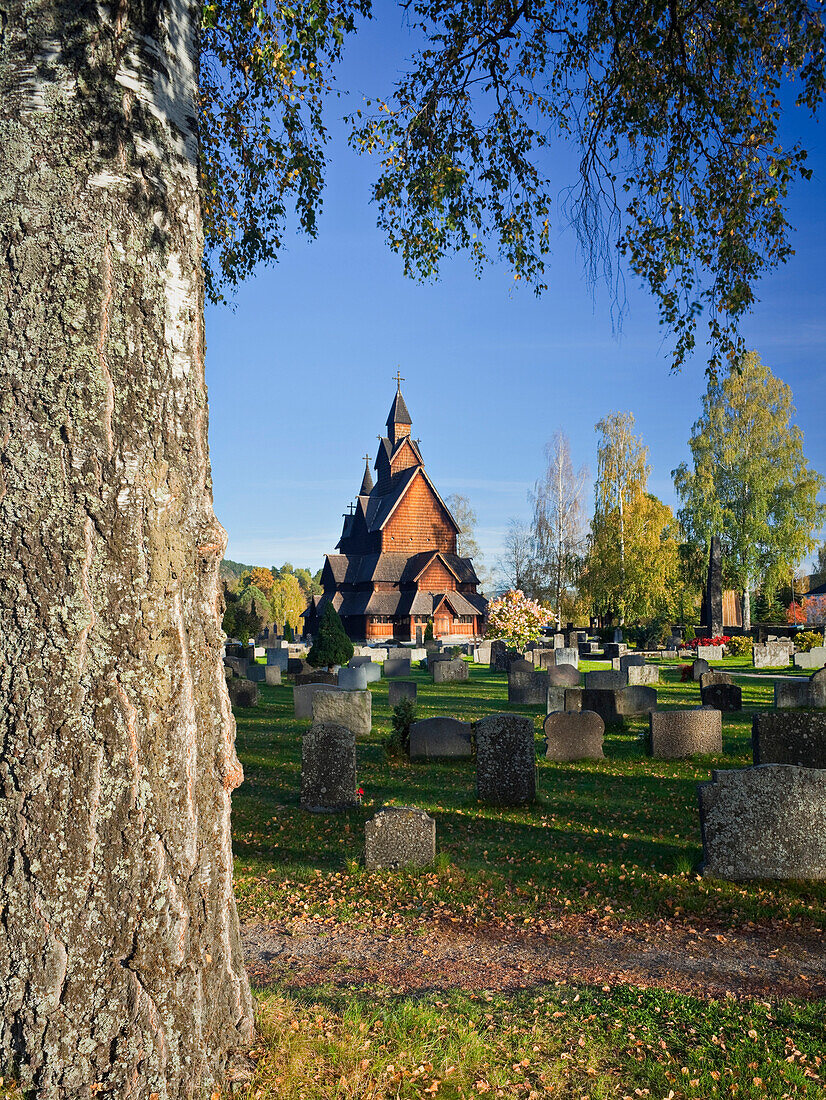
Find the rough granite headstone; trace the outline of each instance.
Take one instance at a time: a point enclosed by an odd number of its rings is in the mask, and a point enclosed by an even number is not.
[[[789,654],[787,646],[774,641],[763,644],[753,644],[753,663],[755,668],[789,667]]]
[[[604,655],[605,659],[613,659],[623,657],[627,652],[627,644],[621,643],[615,643],[605,643],[603,647]]]
[[[572,647],[563,647],[554,649],[554,658],[556,666],[563,665],[570,665],[577,669],[579,666],[579,657],[578,648]]]
[[[517,667],[518,662],[514,662],[508,675],[508,703],[516,705],[533,705],[543,707],[546,703],[549,681],[548,671],[535,669],[531,665],[527,671]]]
[[[702,674],[699,681],[701,689],[715,684],[726,685],[733,685],[734,683],[731,674],[718,670],[710,670],[706,673]]]
[[[491,643],[490,662],[490,672],[508,672],[511,661],[515,659],[521,659],[521,655],[516,649],[509,647],[505,641],[498,638]]]
[[[368,737],[372,727],[372,693],[368,690],[338,690],[333,692],[326,690],[314,694],[311,701],[313,723],[340,725],[351,730],[356,737]]]
[[[459,658],[454,660],[440,661],[433,665],[432,671],[433,683],[444,683],[466,681],[469,679],[469,665],[463,659]]]
[[[263,683],[266,679],[266,666],[260,664],[256,663],[251,663],[247,671],[247,678],[251,681],[257,683]]]
[[[394,680],[389,683],[388,687],[389,705],[394,707],[405,698],[415,703],[417,698],[417,685],[415,681]]]
[[[266,685],[277,686],[282,683],[282,669],[277,665],[268,665],[264,667]]]
[[[258,702],[258,688],[257,684],[246,679],[240,678],[233,678],[227,682],[231,703],[234,707],[243,707],[248,708],[256,706]]]
[[[411,759],[468,758],[472,756],[472,725],[449,717],[438,716],[417,721],[410,725],[409,754]]]
[[[582,709],[596,712],[603,720],[606,726],[622,722],[624,718],[637,716],[648,713],[657,708],[657,693],[655,689],[647,686],[635,686],[612,690],[606,689],[584,689],[582,697]]]
[[[695,708],[664,711],[652,711],[649,715],[648,751],[652,756],[667,759],[676,759],[697,755],[722,754],[722,724],[720,711],[715,709]]]
[[[722,556],[721,541],[719,535],[713,535],[710,541],[709,560],[704,605],[704,622],[708,628],[711,637],[720,636],[723,630],[723,598],[722,575]]]
[[[625,674],[628,686],[653,685],[659,684],[659,667],[655,665],[643,664],[641,665],[630,666],[626,669]]]
[[[810,768],[826,769],[826,713],[802,711],[789,713],[763,713],[754,715],[752,722],[752,747],[754,764],[787,764]]]
[[[386,678],[397,677],[408,677],[411,672],[411,662],[408,656],[403,659],[399,658],[388,658],[383,665],[383,674]]]
[[[429,866],[435,859],[436,822],[425,811],[410,807],[386,807],[365,823],[365,865],[367,870],[392,870],[407,866]]]
[[[561,711],[582,711],[582,704],[583,688],[569,688],[557,686],[549,686],[546,701],[546,714],[555,713]]]
[[[603,751],[604,723],[598,714],[590,711],[563,711],[549,714],[544,723],[544,730],[546,742],[546,758],[555,761],[572,761],[586,759],[602,759],[604,755]]]
[[[303,735],[302,744],[301,790],[300,803],[303,809],[313,812],[330,812],[348,809],[358,804],[356,772],[356,753],[355,736],[351,730],[341,725],[328,723],[313,724]]]
[[[232,670],[235,675],[243,678],[247,678],[250,663],[247,659],[233,656],[226,656],[224,659],[224,665]]]
[[[411,660],[411,649],[408,647],[388,647],[387,656],[387,660]]]
[[[578,669],[571,665],[560,664],[548,669],[548,680],[549,686],[566,687],[578,687],[581,682],[581,675]]]
[[[697,649],[697,654],[698,658],[708,661],[719,661],[723,660],[724,654],[724,647],[721,645],[704,645],[698,644]]]
[[[702,868],[704,874],[728,880],[777,879],[823,880],[826,876],[826,771],[779,764],[765,764],[756,767],[713,772],[711,781],[699,785],[700,816],[704,858]]]
[[[536,788],[536,772],[534,728],[532,719],[523,715],[502,715],[484,717],[475,726],[477,752],[476,774],[478,798],[483,802],[494,805],[519,805],[534,801]]]

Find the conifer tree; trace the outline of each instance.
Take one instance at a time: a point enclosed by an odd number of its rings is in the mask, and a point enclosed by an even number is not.
[[[320,667],[346,664],[353,655],[354,646],[346,634],[340,617],[331,603],[327,603],[320,622],[318,636],[310,650],[307,660],[309,664],[316,668]]]

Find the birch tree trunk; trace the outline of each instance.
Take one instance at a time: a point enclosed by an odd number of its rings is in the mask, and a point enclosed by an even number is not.
[[[116,0],[110,7],[73,0],[8,0],[0,17],[0,472],[0,700],[0,1063],[38,1098],[199,1098],[222,1084],[230,1057],[251,1035],[251,1003],[241,955],[233,894],[229,822],[230,792],[242,779],[222,667],[218,571],[226,536],[213,514],[203,364],[202,236],[197,189],[195,103],[199,6],[180,0]]]

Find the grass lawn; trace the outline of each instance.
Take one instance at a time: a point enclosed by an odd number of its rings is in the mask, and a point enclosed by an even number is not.
[[[420,718],[445,713],[468,721],[505,710],[531,714],[537,722],[538,798],[529,808],[496,810],[476,804],[472,762],[416,764],[387,756],[382,743],[391,729],[386,680],[373,685],[373,732],[358,748],[358,779],[365,793],[361,808],[339,815],[309,815],[298,808],[302,728],[292,713],[292,687],[259,685],[259,707],[238,711],[238,749],[247,778],[232,800],[239,914],[248,925],[274,921],[288,935],[311,924],[338,932],[409,936],[434,928],[479,929],[479,934],[552,936],[560,921],[584,922],[583,927],[666,929],[694,924],[724,940],[731,931],[816,936],[826,917],[826,884],[734,884],[702,879],[694,872],[701,855],[696,788],[715,769],[749,765],[751,716],[772,704],[772,682],[742,677],[744,712],[724,717],[724,755],[677,763],[649,760],[641,739],[648,719],[606,731],[605,761],[558,765],[540,758],[542,717],[533,707],[508,707],[506,677],[472,665],[468,684],[433,685],[425,671],[414,670]],[[804,986],[783,998],[701,997],[668,987],[555,981],[516,990],[452,983],[447,965],[437,988],[411,990],[401,981],[360,980],[357,969],[342,983],[262,981],[258,989],[261,1039],[249,1098],[541,1096],[588,1097],[823,1096],[824,1002],[808,999]],[[437,863],[433,871],[367,873],[361,865],[364,821],[386,803],[424,808],[437,819]],[[699,685],[681,682],[679,663],[663,664],[660,707],[699,705]]]

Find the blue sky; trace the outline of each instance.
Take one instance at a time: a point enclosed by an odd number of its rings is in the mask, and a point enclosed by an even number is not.
[[[505,266],[491,267],[477,280],[466,256],[450,260],[437,284],[419,285],[403,277],[400,259],[384,245],[368,195],[376,165],[346,148],[344,129],[333,121],[360,100],[387,88],[411,47],[395,7],[389,5],[350,42],[339,83],[353,90],[348,100],[331,101],[330,167],[318,240],[291,236],[277,266],[262,269],[237,292],[233,308],[207,309],[207,373],[216,514],[229,532],[228,557],[254,564],[280,564],[286,560],[315,569],[339,539],[341,516],[359,488],[366,451],[373,457],[396,388],[392,377],[400,366],[404,393],[429,472],[441,494],[463,493],[477,511],[479,543],[489,568],[499,556],[509,517],[529,518],[528,491],[542,472],[544,444],[558,428],[568,432],[574,463],[595,470],[595,422],[611,410],[630,410],[651,457],[650,489],[673,507],[676,503],[670,472],[688,456],[687,443],[705,385],[703,348],[679,375],[672,374],[653,302],[637,284],[627,281],[628,310],[619,336],[613,328],[610,297],[605,290],[588,291],[572,234],[559,221],[547,292],[538,300],[529,289],[516,289]],[[791,200],[794,258],[757,288],[761,300],[743,330],[749,346],[792,388],[807,457],[815,468],[826,474],[826,433],[823,422],[826,381],[826,166],[821,127],[801,116],[788,122],[788,138],[799,132],[808,144],[813,180],[796,188]],[[559,154],[560,188],[568,181],[569,156]]]

